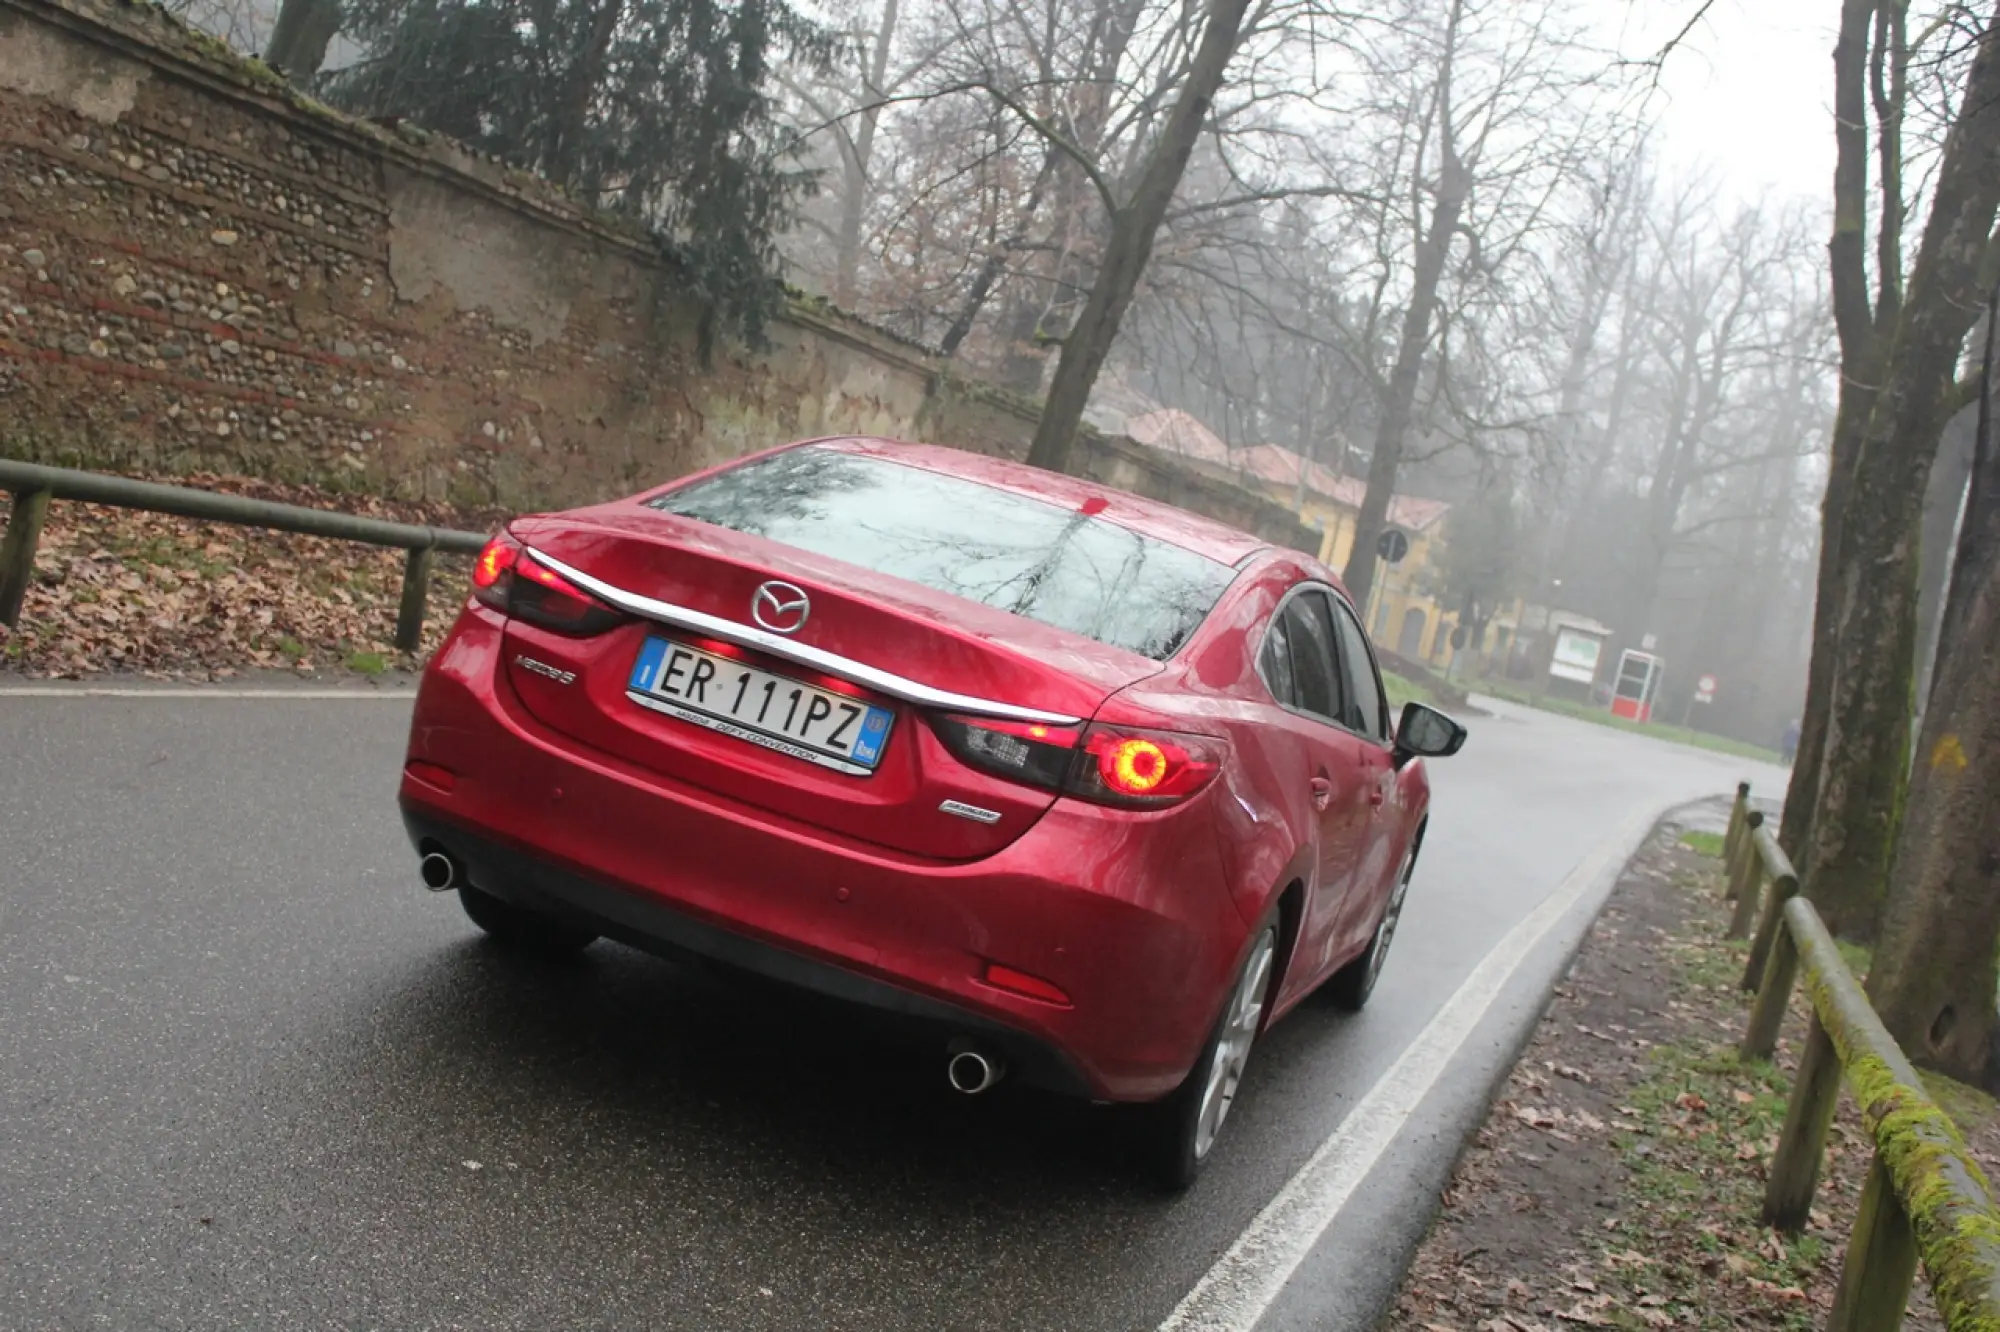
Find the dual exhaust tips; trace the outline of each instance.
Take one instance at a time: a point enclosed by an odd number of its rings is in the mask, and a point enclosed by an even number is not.
[[[967,1095],[978,1095],[990,1090],[1002,1080],[1006,1071],[1004,1061],[997,1055],[961,1038],[948,1046],[946,1071],[948,1082],[955,1091]],[[466,883],[463,866],[453,857],[441,851],[431,851],[420,857],[419,870],[422,883],[434,893],[458,889]]]

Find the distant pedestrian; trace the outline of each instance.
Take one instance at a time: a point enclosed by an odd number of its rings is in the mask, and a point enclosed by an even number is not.
[[[1788,722],[1781,738],[1780,748],[1783,761],[1789,765],[1794,761],[1800,737],[1801,721],[1795,717]]]

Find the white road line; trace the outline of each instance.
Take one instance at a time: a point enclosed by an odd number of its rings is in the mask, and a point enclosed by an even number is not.
[[[232,699],[409,701],[415,698],[415,690],[387,690],[356,688],[334,689],[280,689],[215,687],[183,688],[21,686],[0,688],[0,699],[11,697],[61,698],[102,697],[149,699]]]
[[[1250,1332],[1436,1083],[1444,1069],[1491,1008],[1526,958],[1581,900],[1621,866],[1659,816],[1645,812],[1627,820],[1571,870],[1564,880],[1486,955],[1428,1025],[1161,1324],[1157,1332]]]

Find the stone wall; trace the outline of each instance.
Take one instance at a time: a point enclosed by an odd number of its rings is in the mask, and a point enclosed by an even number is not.
[[[825,307],[801,301],[758,350],[723,348],[706,367],[694,353],[697,312],[646,235],[579,208],[544,183],[433,137],[338,116],[151,7],[114,0],[0,0],[0,456],[157,475],[209,469],[518,508],[553,507],[615,495],[783,440],[829,433],[881,433],[1020,457],[1033,430],[1034,406],[952,376],[919,349]],[[1087,438],[1079,471],[1310,549],[1316,538],[1281,507],[1123,440]]]

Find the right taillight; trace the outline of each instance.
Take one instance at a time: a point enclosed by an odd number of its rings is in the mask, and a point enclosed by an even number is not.
[[[1066,793],[1101,803],[1137,808],[1175,804],[1202,790],[1220,769],[1224,750],[1221,742],[1205,737],[1124,727],[1093,724],[1087,731],[1066,787]]]
[[[1176,804],[1201,790],[1220,769],[1224,751],[1222,742],[1205,737],[1130,727],[1093,724],[1083,730],[981,718],[935,717],[932,725],[949,751],[969,766],[995,775],[1097,803],[1128,808],[1152,808]]]
[[[622,622],[625,617],[536,560],[521,543],[503,531],[492,538],[476,560],[472,573],[473,595],[479,601],[523,621],[569,635],[584,636],[599,633]]]

